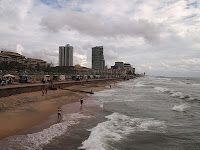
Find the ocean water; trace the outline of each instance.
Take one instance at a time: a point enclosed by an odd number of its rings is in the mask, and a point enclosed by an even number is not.
[[[115,84],[117,88],[113,85],[111,89],[107,89],[103,91],[97,92],[89,97],[88,99],[84,99],[84,105],[80,109],[80,113],[64,114],[62,122],[53,125],[48,128],[36,133],[12,136],[0,141],[0,149],[24,149],[65,150],[75,150],[79,149],[92,150],[200,150],[200,78],[175,78],[153,77],[148,76],[126,81]]]

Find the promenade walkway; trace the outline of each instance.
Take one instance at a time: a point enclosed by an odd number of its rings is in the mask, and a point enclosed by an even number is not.
[[[17,94],[29,92],[39,91],[43,89],[48,88],[48,90],[50,85],[51,87],[51,84],[47,83],[42,84],[44,83],[38,82],[40,83],[25,83],[9,84],[4,86],[0,86],[0,97],[5,97]],[[79,85],[93,83],[108,81],[116,80],[118,79],[110,78],[105,78],[103,79],[90,79],[86,81],[87,80],[73,81],[63,81],[53,82],[53,86],[56,88],[63,88],[68,86]]]
[[[15,88],[26,87],[30,87],[34,86],[32,87],[36,86],[49,85],[51,84],[47,83],[44,83],[44,84],[40,82],[38,83],[26,83],[12,84],[7,84],[4,86],[0,86],[0,90],[3,89]],[[53,82],[53,84],[57,85],[55,84],[69,83],[73,83],[78,81],[59,81],[57,82]]]

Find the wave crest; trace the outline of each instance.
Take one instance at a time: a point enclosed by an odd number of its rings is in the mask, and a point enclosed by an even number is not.
[[[165,121],[159,121],[152,118],[143,119],[141,118],[134,118],[124,115],[118,113],[114,113],[106,117],[108,120],[104,122],[100,123],[95,127],[89,130],[91,131],[90,135],[88,139],[82,142],[82,146],[78,148],[80,149],[93,150],[101,150],[105,149],[110,146],[106,143],[109,141],[118,141],[125,136],[131,133],[138,131],[143,131],[160,132],[164,132],[163,130],[166,126],[164,122]]]
[[[187,110],[187,109],[191,107],[187,104],[182,104],[180,105],[176,105],[171,109],[178,112],[183,112]]]

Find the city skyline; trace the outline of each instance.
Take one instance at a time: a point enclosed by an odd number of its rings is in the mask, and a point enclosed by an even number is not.
[[[17,1],[7,0],[1,0],[0,5],[2,8],[0,14],[0,21],[1,25],[0,34],[0,49],[4,49],[18,52],[28,57],[42,59],[48,62],[52,60],[55,65],[58,65],[58,56],[59,52],[57,46],[69,43],[74,46],[74,65],[79,64],[87,67],[91,67],[91,47],[98,45],[103,45],[106,64],[109,68],[114,62],[119,61],[128,62],[136,68],[138,73],[145,72],[150,75],[175,76],[191,76],[196,77],[200,76],[200,47],[199,43],[200,39],[200,2],[196,0],[166,0],[168,1],[153,0],[147,1],[143,0],[139,1],[135,0],[131,1],[125,0],[112,1],[108,2],[95,0],[89,1],[77,1],[60,0],[56,1],[44,0],[21,0]]]

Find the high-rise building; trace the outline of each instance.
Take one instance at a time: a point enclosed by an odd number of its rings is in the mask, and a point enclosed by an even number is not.
[[[68,44],[65,46],[60,46],[59,49],[59,66],[73,66],[73,47]]]
[[[95,46],[97,47],[93,47],[92,50],[92,69],[97,69],[104,70],[105,68],[105,61],[103,53],[103,46]]]
[[[123,69],[124,67],[124,63],[122,62],[115,62],[115,66],[117,66],[119,68]]]

